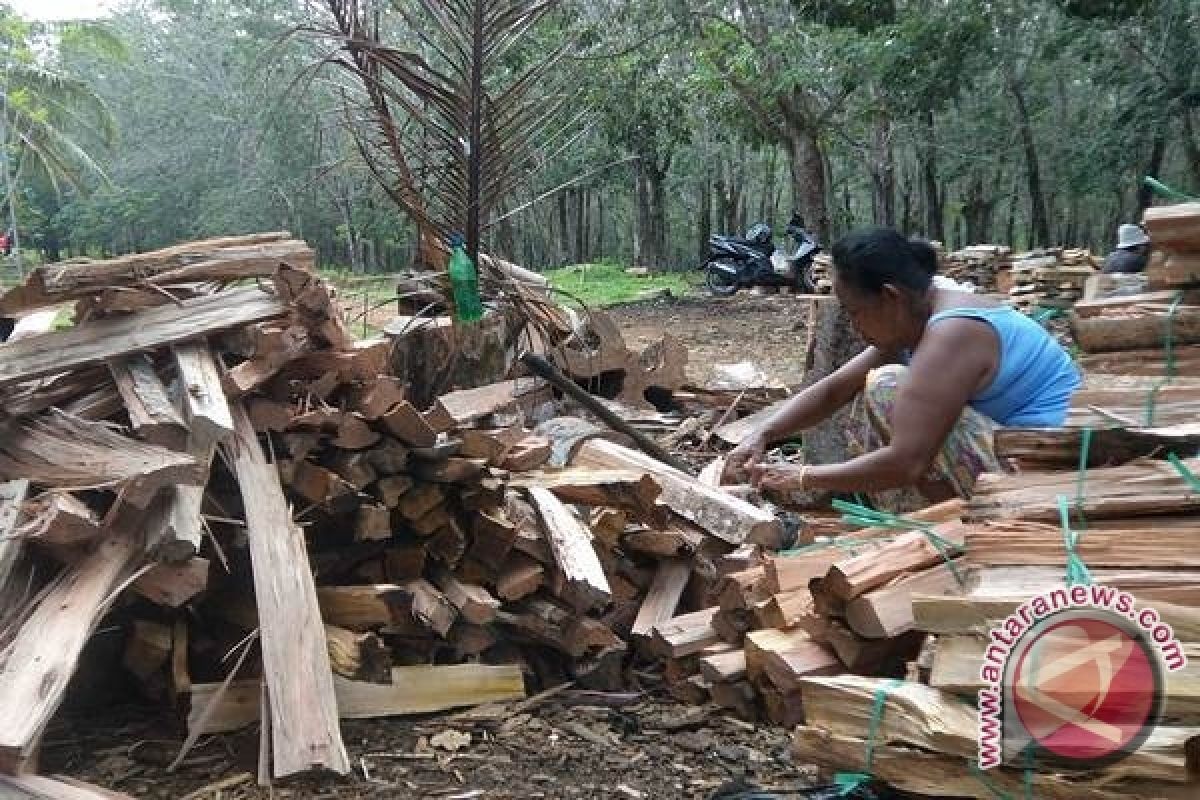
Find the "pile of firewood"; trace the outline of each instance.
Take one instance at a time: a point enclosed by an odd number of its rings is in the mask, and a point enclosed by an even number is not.
[[[782,529],[773,514],[613,440],[622,438],[577,419],[552,417],[533,432],[524,422],[555,415],[548,385],[528,376],[444,394],[428,408],[413,405],[419,374],[394,375],[391,366],[413,328],[362,342],[351,338],[305,244],[278,234],[208,241],[111,261],[39,267],[25,284],[0,297],[0,311],[17,316],[75,301],[75,325],[50,332],[53,314],[39,317],[43,329],[0,346],[4,433],[0,444],[0,706],[14,711],[0,720],[0,771],[32,770],[39,737],[61,703],[92,631],[105,618],[125,636],[121,665],[148,696],[188,709],[189,738],[262,720],[264,777],[320,768],[344,773],[350,768],[337,719],[416,713],[522,696],[528,685],[547,686],[568,679],[607,690],[625,686],[628,645],[701,601],[718,577],[713,563],[740,545],[778,547]],[[681,381],[682,363],[668,340],[655,357],[635,359],[594,328],[572,323],[554,351],[561,365],[583,384],[622,372],[613,395],[642,405],[653,374]]]
[[[1032,310],[1037,308],[1070,309],[1084,295],[1084,287],[1088,279],[1097,274],[1097,262],[1088,250],[1053,248],[1025,253],[1012,257],[1009,267],[999,282],[999,288],[1007,292],[1013,305],[1022,310]]]
[[[945,253],[939,243],[935,243],[935,247],[938,251],[940,263],[939,272],[961,283],[971,284],[980,292],[995,292],[997,288],[997,277],[999,272],[1008,268],[1008,260],[1011,254],[1011,248],[999,245],[983,244],[969,246],[957,251]]]

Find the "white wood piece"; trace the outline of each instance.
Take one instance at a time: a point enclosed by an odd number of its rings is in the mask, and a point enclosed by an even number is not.
[[[563,502],[547,489],[531,488],[528,495],[541,518],[553,558],[563,575],[566,586],[566,599],[580,611],[604,606],[611,600],[611,592],[606,575],[593,547],[590,532]]]
[[[206,343],[188,343],[173,347],[172,352],[180,376],[182,401],[192,434],[192,445],[197,448],[224,442],[233,435],[234,426],[229,405],[222,388],[221,374],[212,351]]]

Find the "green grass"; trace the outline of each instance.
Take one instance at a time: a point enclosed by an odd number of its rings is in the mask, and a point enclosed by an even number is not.
[[[694,273],[656,273],[643,277],[626,274],[624,266],[602,263],[569,266],[551,270],[545,272],[553,287],[578,299],[590,307],[603,307],[636,301],[643,292],[668,287],[675,296],[683,296],[692,291],[698,279]]]

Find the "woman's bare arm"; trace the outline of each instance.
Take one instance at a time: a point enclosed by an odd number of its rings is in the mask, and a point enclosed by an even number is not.
[[[940,323],[929,331],[911,362],[907,380],[898,390],[893,410],[891,443],[872,452],[839,464],[807,466],[804,470],[804,488],[846,492],[873,491],[913,485],[924,475],[979,384],[994,366],[998,347],[995,335],[985,324],[965,319],[951,319]],[[796,489],[800,471],[798,467],[762,465],[755,470],[756,481],[766,489]]]

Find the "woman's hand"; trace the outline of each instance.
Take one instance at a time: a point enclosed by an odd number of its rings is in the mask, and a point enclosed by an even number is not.
[[[754,486],[764,491],[786,492],[803,489],[804,465],[756,463],[750,466],[751,481]]]
[[[738,482],[747,482],[750,477],[750,467],[762,461],[765,456],[767,446],[766,439],[760,434],[752,434],[727,455],[721,479],[722,484]]]

